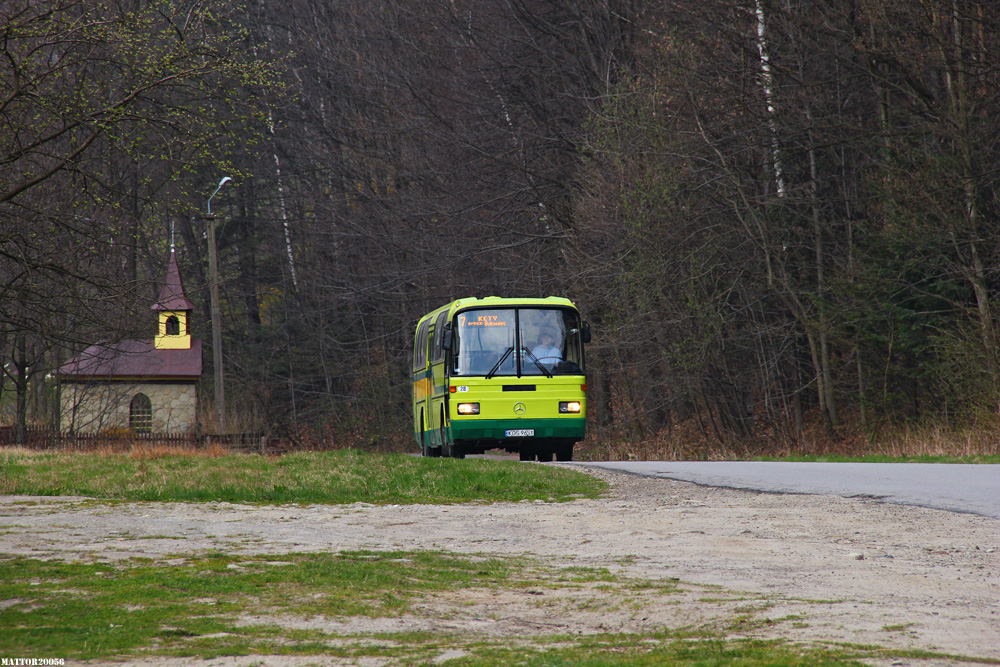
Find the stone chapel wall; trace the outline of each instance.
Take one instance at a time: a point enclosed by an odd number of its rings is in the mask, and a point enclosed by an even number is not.
[[[63,431],[93,434],[109,431],[129,430],[129,409],[132,398],[139,393],[145,394],[150,400],[152,407],[152,433],[191,434],[195,432],[197,423],[197,389],[195,384],[143,383],[64,383],[61,388],[61,427]]]

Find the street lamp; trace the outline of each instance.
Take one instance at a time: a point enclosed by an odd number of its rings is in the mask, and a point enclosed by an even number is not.
[[[208,239],[210,286],[212,330],[216,418],[219,431],[225,432],[225,398],[221,326],[221,315],[219,297],[218,263],[216,241],[216,217],[211,214],[211,201],[223,186],[232,179],[226,175],[220,181],[216,189],[208,199],[207,205]]]
[[[231,177],[225,176],[220,181],[217,187],[213,193],[209,198],[207,204],[207,214],[211,217],[211,201],[221,188],[224,185],[228,182],[232,180]]]

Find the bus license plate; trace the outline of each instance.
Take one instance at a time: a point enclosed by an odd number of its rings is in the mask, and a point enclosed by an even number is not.
[[[533,437],[535,434],[534,429],[511,429],[505,431],[505,437]]]

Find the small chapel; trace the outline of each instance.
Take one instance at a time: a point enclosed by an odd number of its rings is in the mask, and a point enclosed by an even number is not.
[[[152,340],[126,340],[92,345],[59,368],[57,373],[60,389],[60,424],[62,432],[88,434],[129,431],[146,434],[190,435],[196,433],[198,406],[197,384],[202,374],[202,341],[190,335],[190,316],[194,306],[186,297],[175,254],[172,249],[159,296],[152,308],[156,318],[156,332]]]

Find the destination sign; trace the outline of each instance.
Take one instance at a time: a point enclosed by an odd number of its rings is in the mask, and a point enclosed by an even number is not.
[[[508,323],[504,320],[501,320],[499,315],[481,315],[465,319],[464,326],[469,327],[474,327],[479,326],[490,327],[495,326],[506,327]]]

